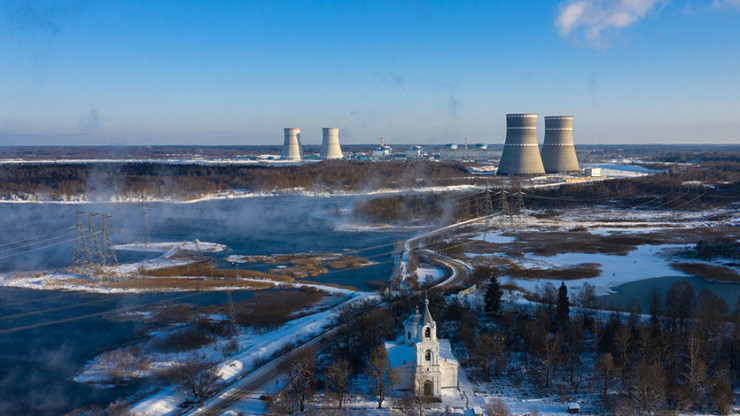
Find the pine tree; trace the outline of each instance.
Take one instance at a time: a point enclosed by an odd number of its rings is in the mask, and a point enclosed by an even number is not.
[[[503,293],[498,280],[498,275],[492,270],[489,284],[485,293],[485,309],[488,314],[492,316],[499,316],[501,309],[501,300]]]
[[[555,314],[555,319],[558,324],[563,326],[567,323],[569,315],[570,310],[569,305],[570,307],[567,289],[563,282],[561,282],[561,285],[558,291],[558,296]]]

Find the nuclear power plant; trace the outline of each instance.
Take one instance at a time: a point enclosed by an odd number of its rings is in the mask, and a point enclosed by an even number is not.
[[[300,140],[300,128],[284,128],[284,142],[282,152],[280,159],[285,160],[299,161],[302,160],[303,154],[302,146]]]
[[[573,138],[573,116],[545,116],[545,133],[544,140],[541,152],[542,161],[546,173],[557,173],[580,172],[580,167],[576,155]]]
[[[506,114],[507,125],[507,129],[504,147],[497,173],[499,175],[544,175],[545,171],[540,155],[537,137],[537,114]]]
[[[320,159],[324,160],[333,159],[339,159],[343,158],[343,154],[340,146],[338,128],[323,128],[323,136],[322,145],[320,153]]]

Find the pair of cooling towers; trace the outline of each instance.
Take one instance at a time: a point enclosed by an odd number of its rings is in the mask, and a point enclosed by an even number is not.
[[[558,173],[579,172],[580,168],[575,151],[573,139],[573,116],[545,116],[545,135],[541,155],[537,137],[537,114],[506,114],[507,132],[503,151],[497,173],[499,175],[523,175],[527,176],[542,175],[546,173]]]
[[[298,161],[303,159],[303,151],[300,139],[300,128],[284,128],[284,142],[281,157],[281,159]],[[340,159],[344,157],[340,146],[339,139],[338,128],[323,128],[323,136],[322,145],[320,153],[320,159]]]

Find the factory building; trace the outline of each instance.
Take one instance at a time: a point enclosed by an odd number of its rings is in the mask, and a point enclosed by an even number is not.
[[[391,158],[392,154],[392,149],[389,145],[384,145],[384,139],[381,137],[379,146],[372,152],[372,158],[377,160],[380,159],[387,159]]]
[[[573,138],[573,116],[545,116],[545,136],[541,151],[542,162],[546,173],[559,173],[580,172],[580,167],[575,150]]]
[[[505,143],[497,173],[499,175],[525,175],[529,176],[538,175],[544,175],[545,171],[540,154],[537,136],[537,114],[506,114],[507,128]]]
[[[501,152],[489,149],[487,144],[476,144],[468,149],[467,145],[461,149],[457,144],[447,144],[440,152],[440,160],[449,161],[473,161],[480,162],[485,161],[498,160],[501,156]]]
[[[303,157],[303,152],[300,140],[300,128],[284,128],[284,142],[280,159],[285,160],[300,161]]]
[[[323,136],[322,145],[320,153],[320,159],[324,160],[331,159],[339,159],[343,158],[343,154],[340,146],[338,128],[323,128]]]
[[[422,146],[418,145],[411,145],[409,149],[407,150],[405,154],[405,158],[408,160],[415,159],[421,159],[425,157],[426,155],[424,151]]]

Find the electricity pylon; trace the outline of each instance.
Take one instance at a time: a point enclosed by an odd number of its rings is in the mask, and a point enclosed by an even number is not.
[[[112,247],[112,243],[110,237],[107,221],[108,218],[112,217],[112,215],[103,214],[102,217],[102,225],[101,248],[101,263],[104,265],[108,264],[108,260],[112,260],[113,265],[118,263],[116,254]]]

